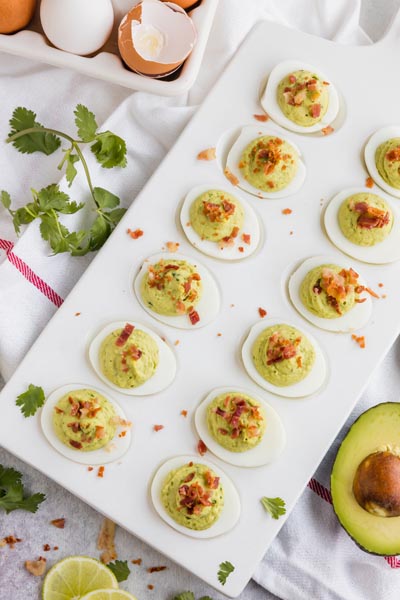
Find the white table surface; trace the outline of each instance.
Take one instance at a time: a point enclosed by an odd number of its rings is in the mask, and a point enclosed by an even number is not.
[[[0,448],[0,464],[18,469],[24,474],[24,481],[29,489],[46,493],[47,500],[35,515],[21,511],[17,511],[7,516],[0,512],[0,539],[8,535],[15,535],[23,540],[13,551],[7,547],[0,550],[0,597],[9,600],[35,600],[40,597],[41,578],[36,578],[27,573],[23,566],[25,560],[35,559],[40,555],[47,556],[50,565],[65,556],[79,554],[99,556],[99,552],[96,548],[97,535],[102,521],[101,515],[44,476]],[[120,560],[142,558],[143,562],[141,566],[131,565],[132,573],[128,581],[120,586],[136,595],[139,600],[149,600],[153,598],[160,600],[172,600],[175,594],[188,590],[194,591],[196,598],[207,595],[216,600],[223,600],[224,596],[218,593],[199,580],[123,530],[118,528],[116,536],[116,546]],[[380,39],[395,13],[400,7],[400,0],[362,0],[361,25],[373,41]],[[252,580],[241,595],[239,600],[279,600]],[[63,531],[48,525],[51,520],[60,517],[66,517],[66,526]],[[165,564],[169,569],[159,573],[149,574],[146,568]],[[60,547],[58,551],[43,552],[43,544]],[[153,591],[147,588],[148,584],[154,585]],[[3,383],[0,375],[0,390]]]

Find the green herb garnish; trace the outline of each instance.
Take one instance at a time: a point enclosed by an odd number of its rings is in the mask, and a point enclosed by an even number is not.
[[[7,468],[0,464],[0,508],[4,509],[7,514],[15,510],[19,509],[34,513],[38,510],[39,505],[45,500],[45,495],[40,493],[33,494],[33,495],[24,497],[25,491],[22,481],[22,474],[14,469],[12,468]]]
[[[116,560],[115,562],[109,563],[107,565],[114,574],[118,582],[121,582],[127,580],[130,574],[130,569],[128,565],[127,561]]]
[[[173,600],[195,600],[195,597],[193,593],[188,591],[187,592],[183,592],[175,596]],[[208,596],[204,596],[200,598],[198,599],[200,600],[213,600]]]
[[[235,569],[235,567],[228,561],[224,561],[226,562],[222,562],[219,566],[218,574],[217,574],[219,582],[223,585],[225,585],[226,581],[229,576]]]
[[[21,411],[25,417],[29,417],[34,415],[40,407],[42,407],[45,401],[45,395],[43,389],[30,383],[28,390],[18,396],[16,401],[16,405],[20,407]]]
[[[262,497],[261,502],[265,510],[270,513],[273,519],[277,519],[286,513],[285,501],[278,497],[274,498]]]

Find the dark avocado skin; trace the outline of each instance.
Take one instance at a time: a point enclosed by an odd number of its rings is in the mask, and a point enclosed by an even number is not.
[[[347,534],[358,547],[365,552],[372,555],[381,556],[398,556],[400,553],[385,553],[375,552],[366,548],[362,545],[348,532],[346,528],[343,524],[341,520],[340,514],[336,511],[334,498],[334,494],[332,492],[332,478],[334,474],[336,462],[339,453],[343,443],[348,437],[351,433],[354,427],[362,417],[364,418],[367,413],[374,411],[377,407],[388,406],[399,406],[400,404],[399,402],[388,402],[384,403],[381,403],[370,408],[365,411],[359,415],[357,419],[353,422],[341,444],[338,449],[332,469],[331,474],[331,490],[333,509],[336,516],[341,526]]]

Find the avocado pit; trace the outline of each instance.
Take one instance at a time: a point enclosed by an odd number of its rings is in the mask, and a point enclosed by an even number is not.
[[[400,456],[389,449],[384,451],[378,451],[368,455],[359,465],[356,472],[353,483],[353,493],[359,505],[371,514],[383,517],[393,517],[400,516]]]

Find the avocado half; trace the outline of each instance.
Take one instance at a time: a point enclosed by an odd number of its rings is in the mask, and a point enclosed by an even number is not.
[[[400,516],[380,516],[372,514],[360,506],[355,497],[353,491],[354,478],[361,463],[369,456],[388,448],[392,448],[399,452],[400,448],[400,403],[390,403],[378,404],[360,415],[353,424],[343,441],[338,451],[331,474],[331,491],[334,510],[342,526],[353,540],[364,550],[370,553],[388,556],[400,554]]]

